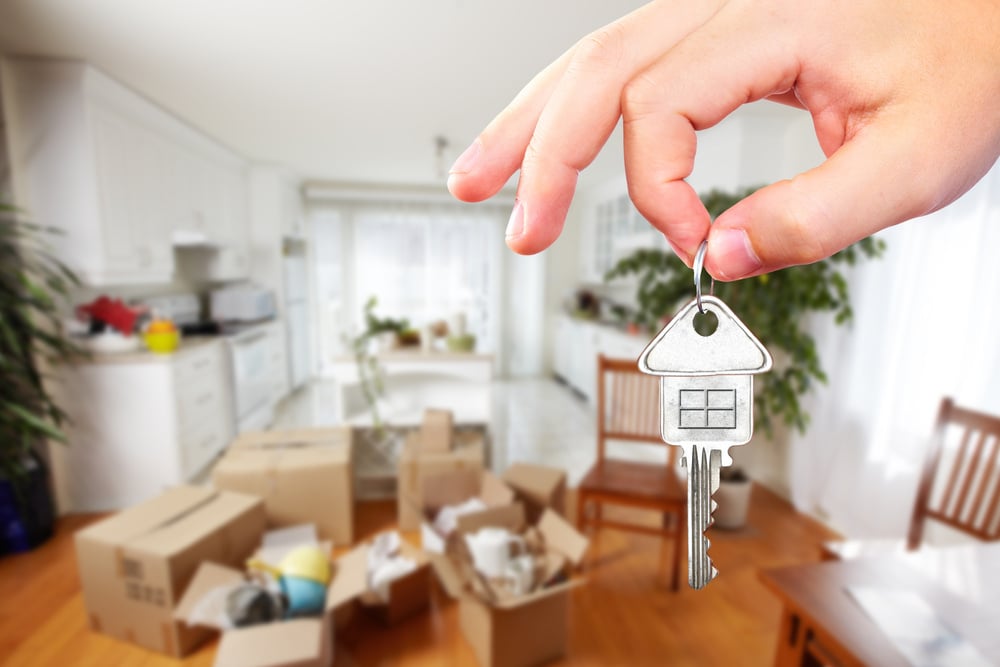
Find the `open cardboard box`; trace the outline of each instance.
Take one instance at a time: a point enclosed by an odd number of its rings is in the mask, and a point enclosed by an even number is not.
[[[563,469],[525,463],[514,463],[502,474],[502,479],[515,493],[517,500],[524,504],[529,524],[534,525],[539,521],[545,509],[550,508],[565,517],[566,473]]]
[[[481,432],[465,431],[454,433],[452,446],[448,449],[437,447],[428,448],[421,432],[415,431],[408,434],[397,464],[398,477],[397,496],[399,529],[405,531],[419,530],[421,523],[421,508],[424,503],[427,478],[457,470],[468,470],[479,472],[483,471],[485,456],[485,437]]]
[[[255,549],[265,529],[264,503],[257,497],[190,486],[182,486],[171,489],[144,503],[116,514],[76,533],[75,540],[81,585],[91,629],[176,657],[183,657],[210,637],[206,631],[176,622],[173,612],[182,593],[189,585],[203,561],[240,565]]]
[[[332,561],[333,576],[327,590],[324,615],[317,618],[300,618],[227,630],[212,622],[204,626],[222,633],[214,665],[218,667],[329,667],[333,662],[333,639],[336,617],[356,602],[387,624],[395,623],[427,608],[429,604],[430,566],[427,555],[402,540],[401,553],[417,562],[418,568],[389,584],[389,602],[385,603],[368,588],[368,545],[361,545]],[[175,618],[186,623],[192,620],[195,607],[213,588],[235,585],[245,580],[244,570],[204,562],[175,610]]]
[[[462,631],[482,667],[529,667],[565,656],[568,639],[569,592],[581,581],[571,579],[571,573],[582,561],[588,545],[587,539],[555,512],[547,508],[535,527],[544,539],[544,573],[541,578],[541,587],[524,596],[487,596],[469,574],[473,568],[464,549],[449,548],[448,555],[434,558],[434,566],[447,593],[459,601],[459,620]],[[498,526],[521,534],[527,527],[523,507],[517,503],[490,512],[461,516],[450,545],[485,526]]]
[[[349,427],[243,433],[234,441],[212,471],[212,481],[216,488],[257,495],[264,499],[269,527],[282,527],[308,523],[316,525],[321,539],[332,540],[337,546],[347,546],[353,542],[353,509],[352,432]]]
[[[421,527],[421,543],[423,550],[433,554],[444,554],[447,537],[436,530],[433,523],[439,512],[445,506],[458,504],[477,497],[482,500],[488,511],[511,504],[514,499],[514,493],[505,483],[488,471],[464,469],[448,470],[423,476],[423,494],[418,512],[422,518]]]

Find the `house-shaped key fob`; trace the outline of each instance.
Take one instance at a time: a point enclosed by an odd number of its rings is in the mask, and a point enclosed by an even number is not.
[[[728,447],[749,442],[753,432],[753,376],[771,369],[772,357],[760,342],[720,299],[705,295],[701,300],[702,307],[717,316],[718,324],[713,334],[702,336],[695,328],[695,318],[699,311],[697,299],[688,303],[647,346],[639,358],[638,364],[641,372],[660,376],[661,436],[666,443],[687,448],[693,445],[713,445],[722,452],[722,465],[730,465]]]

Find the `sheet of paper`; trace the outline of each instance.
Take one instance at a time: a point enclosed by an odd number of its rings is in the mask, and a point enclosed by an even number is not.
[[[946,625],[933,609],[919,594],[909,591],[854,586],[846,588],[850,594],[913,667],[990,667],[991,663],[984,658],[981,653],[958,633]]]

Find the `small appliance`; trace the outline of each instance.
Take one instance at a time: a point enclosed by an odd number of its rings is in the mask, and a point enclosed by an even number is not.
[[[212,291],[210,295],[210,316],[212,320],[222,323],[244,323],[255,322],[276,318],[276,299],[273,291],[265,288],[249,284],[239,284]]]

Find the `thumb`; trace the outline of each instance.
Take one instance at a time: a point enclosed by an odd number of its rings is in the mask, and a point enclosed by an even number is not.
[[[759,190],[720,215],[710,229],[705,268],[717,279],[725,281],[754,276],[790,266],[816,262],[884,228],[927,213],[943,204],[930,194],[938,189],[942,166],[919,161],[913,140],[896,129],[870,125],[835,152],[822,164],[789,180],[780,182]]]

